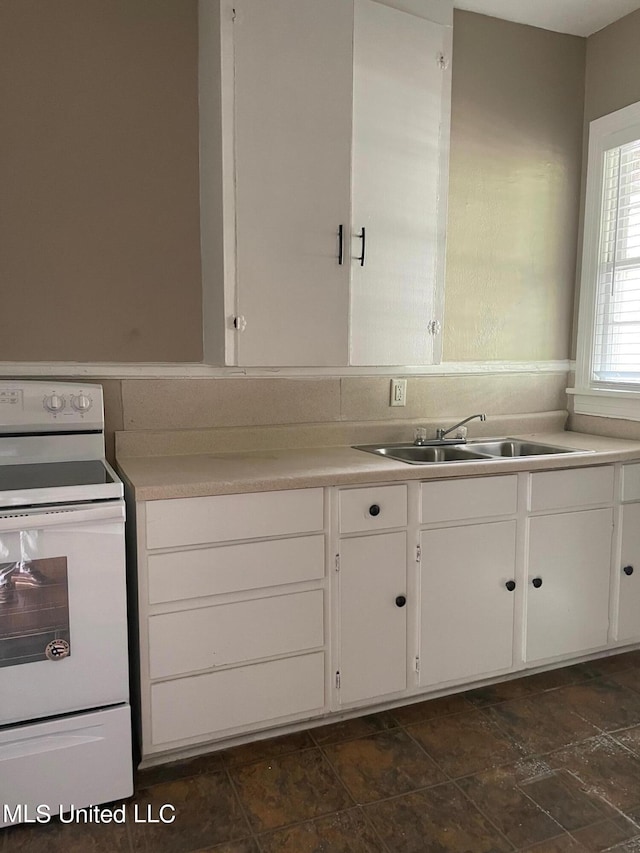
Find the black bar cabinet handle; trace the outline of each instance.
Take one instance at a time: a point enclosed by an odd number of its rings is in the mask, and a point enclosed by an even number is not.
[[[361,233],[357,237],[362,240],[362,247],[361,256],[356,260],[359,260],[362,267],[365,265],[366,241],[366,233],[365,226],[362,226]]]
[[[338,261],[338,265],[343,265],[344,255],[344,225],[340,223],[338,231],[339,242]]]

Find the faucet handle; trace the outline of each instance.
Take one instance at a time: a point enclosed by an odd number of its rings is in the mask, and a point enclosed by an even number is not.
[[[414,430],[414,444],[419,446],[425,444],[427,440],[427,429],[424,427],[419,427]]]

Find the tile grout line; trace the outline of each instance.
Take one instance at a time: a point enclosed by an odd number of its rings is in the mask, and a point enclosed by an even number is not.
[[[222,769],[232,770],[238,768],[246,767],[266,761],[275,761],[296,754],[307,752],[319,748],[314,744],[269,756],[265,756],[258,758],[227,765],[225,764]]]
[[[289,756],[295,754],[317,750],[321,756],[329,766],[330,770],[340,784],[344,789],[352,802],[348,808],[329,811],[323,814],[318,815],[300,820],[293,821],[276,827],[269,828],[259,832],[253,829],[251,822],[247,820],[252,833],[252,838],[257,844],[260,851],[264,850],[260,840],[264,836],[286,829],[325,818],[351,810],[358,807],[358,804],[353,797],[337,774],[333,766],[324,753],[321,747],[315,746],[294,751],[295,752],[285,754]],[[229,774],[233,787],[234,792],[239,800],[243,814],[247,817],[245,808],[237,791],[235,784],[230,774]],[[247,766],[265,761],[274,760],[284,756],[275,756],[238,766]]]
[[[441,784],[452,784],[465,800],[469,802],[497,833],[498,837],[503,839],[514,850],[516,849],[514,844],[510,841],[476,803],[469,798],[457,783],[456,779],[452,777],[428,751],[413,735],[411,732],[405,729],[406,733],[411,739],[427,756],[442,773],[447,781]]]
[[[258,833],[253,840],[257,841],[260,853],[264,853],[264,849],[260,841],[271,835],[278,833],[282,831],[289,830],[322,820],[349,813],[356,810],[361,811],[361,807],[357,804],[344,809],[337,810],[318,816],[292,822],[279,827],[275,827]],[[384,852],[389,849],[383,844]],[[390,853],[396,853],[394,850]]]
[[[429,752],[425,746],[416,739],[408,726],[406,732],[449,779],[454,782],[459,780],[473,777],[489,769],[497,769],[515,762],[512,758],[492,764],[491,767],[481,769],[459,776],[454,776],[444,770],[435,758]],[[499,731],[509,742],[512,745],[519,750],[524,749],[510,734],[499,727],[496,722],[496,727]],[[494,721],[482,714],[482,709],[473,709],[480,712],[486,721],[490,723]],[[527,754],[525,751],[521,759],[527,759]],[[411,726],[419,725],[419,723],[412,723]],[[441,718],[433,718],[434,721]],[[427,720],[423,722],[431,722],[431,720]]]
[[[323,747],[320,747],[321,753],[329,765],[332,771],[347,793],[353,800],[368,826],[369,826],[373,833],[375,838],[379,840],[382,846],[382,849],[388,853],[394,853],[394,851],[390,851],[387,845],[377,831],[363,806],[364,804],[358,803],[353,795],[348,788],[335,768],[329,757],[327,755]]]
[[[242,815],[249,830],[251,839],[255,842],[260,852],[262,850],[261,846],[258,842],[257,836],[237,789],[229,767],[225,767],[224,772],[229,783],[234,797],[239,806]],[[225,843],[233,843],[232,841],[228,841]]]
[[[559,821],[545,808],[534,800],[522,787],[518,781],[515,786],[520,793],[559,827],[561,831],[561,834],[569,834],[569,830],[561,825]]]
[[[395,724],[392,726],[374,731],[353,736],[348,736],[344,738],[340,738],[336,740],[328,741],[322,743],[318,742],[313,734],[313,730],[309,730],[310,733],[317,748],[321,749],[332,746],[361,739],[366,737],[370,737],[388,731],[395,730],[402,727],[402,724],[397,721],[393,717]],[[351,718],[347,723],[360,718]]]
[[[483,716],[490,722],[494,723],[501,733],[512,741],[516,746],[524,751],[523,760],[538,758],[549,755],[559,751],[599,736],[609,734],[604,729],[574,711],[570,709],[579,719],[591,725],[595,729],[595,733],[589,735],[576,741],[571,741],[568,743],[546,751],[542,751],[528,754],[525,746],[514,739],[512,735],[507,730],[502,727],[500,720],[495,720],[483,712]]]
[[[478,710],[484,710],[514,701],[520,701],[544,694],[556,692],[565,688],[577,686],[601,679],[609,679],[618,674],[640,668],[637,664],[630,664],[628,668],[624,667],[611,673],[602,673],[591,675],[585,675],[581,678],[562,684],[553,687],[534,690],[521,696],[504,699],[494,702],[489,702],[483,705],[477,705],[469,700],[471,705]],[[526,678],[534,678],[538,675],[543,675],[546,671],[527,675],[525,670],[519,677],[503,682],[499,681],[487,687],[472,688],[457,695],[463,696],[467,693],[479,691],[503,684],[510,684]],[[589,661],[584,664],[575,664],[572,666],[579,666],[588,665]],[[640,688],[634,691],[640,694]],[[556,671],[562,671],[561,667]],[[557,670],[549,670],[552,672]],[[630,687],[628,689],[635,690]]]
[[[563,829],[562,833],[540,842],[536,842],[533,844],[526,847],[521,847],[517,848],[516,853],[535,853],[536,849],[541,844],[545,844],[556,841],[561,838],[565,839],[569,838],[573,842],[578,845],[577,849],[577,853],[589,853],[585,847],[579,842],[567,831]],[[605,851],[599,851],[599,853],[605,853]]]
[[[478,812],[489,824],[497,834],[498,837],[503,839],[511,847],[513,851],[517,851],[518,849],[515,843],[510,840],[499,828],[494,822],[484,811],[462,788],[458,783],[458,780],[453,780],[452,784],[454,785],[463,798],[465,800],[478,811]]]

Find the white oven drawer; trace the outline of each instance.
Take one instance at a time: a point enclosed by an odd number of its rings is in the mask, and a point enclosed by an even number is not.
[[[0,803],[8,805],[9,813],[0,811],[0,827],[34,818],[37,805],[50,807],[50,815],[59,814],[61,804],[65,812],[72,805],[79,808],[129,797],[133,792],[133,772],[131,752],[131,709],[127,704],[110,709],[0,730]]]
[[[264,727],[279,719],[310,716],[321,712],[325,704],[324,653],[316,653],[261,663],[155,684],[151,687],[152,742],[155,746],[200,737],[204,740],[217,733],[258,725]]]
[[[153,616],[149,620],[150,678],[157,679],[242,662],[308,650],[322,646],[324,641],[323,614],[323,590],[314,590],[305,592],[271,597]]]
[[[192,545],[321,531],[324,527],[323,489],[318,488],[293,490],[151,501],[146,504],[146,514],[147,548],[152,549]]]

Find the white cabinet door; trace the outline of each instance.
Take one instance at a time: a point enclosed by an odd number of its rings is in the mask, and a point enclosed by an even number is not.
[[[369,0],[355,0],[354,51],[353,179],[351,337],[350,358],[353,365],[407,365],[433,362],[433,337],[427,325],[437,318],[433,300],[443,255],[446,182],[440,183],[443,151],[448,148],[448,73],[443,67],[451,29]],[[353,259],[364,254],[364,263]]]
[[[421,607],[420,682],[425,685],[476,678],[510,668],[512,663],[515,585],[516,520],[428,530],[421,534],[422,554],[420,596]]]
[[[235,184],[237,313],[244,316],[247,328],[236,335],[239,365],[302,366],[346,365],[348,356],[349,272],[348,243],[350,204],[350,156],[352,109],[352,62],[353,4],[347,0],[237,0],[233,28],[235,89]],[[339,265],[339,225],[345,226],[344,263]]]
[[[396,365],[430,363],[440,356],[431,331],[442,310],[449,123],[451,27],[368,0],[223,0],[220,20],[211,14],[207,0],[200,0],[200,70],[205,346],[212,359],[225,350],[225,363],[247,366],[301,366]],[[219,67],[210,55],[222,46],[222,62]],[[354,259],[364,253],[364,265]]]
[[[609,595],[613,517],[612,509],[593,510],[536,517],[529,520],[529,553],[526,618],[526,642],[525,659],[530,662],[567,654],[583,652],[606,645],[608,633]]]
[[[623,507],[622,512],[622,544],[620,565],[618,622],[616,640],[622,641],[640,638],[640,504],[630,504]]]
[[[365,536],[343,540],[340,545],[339,598],[339,660],[340,682],[339,699],[342,705],[399,692],[406,689],[407,650],[407,607],[399,596],[406,597],[406,534],[402,532]]]

